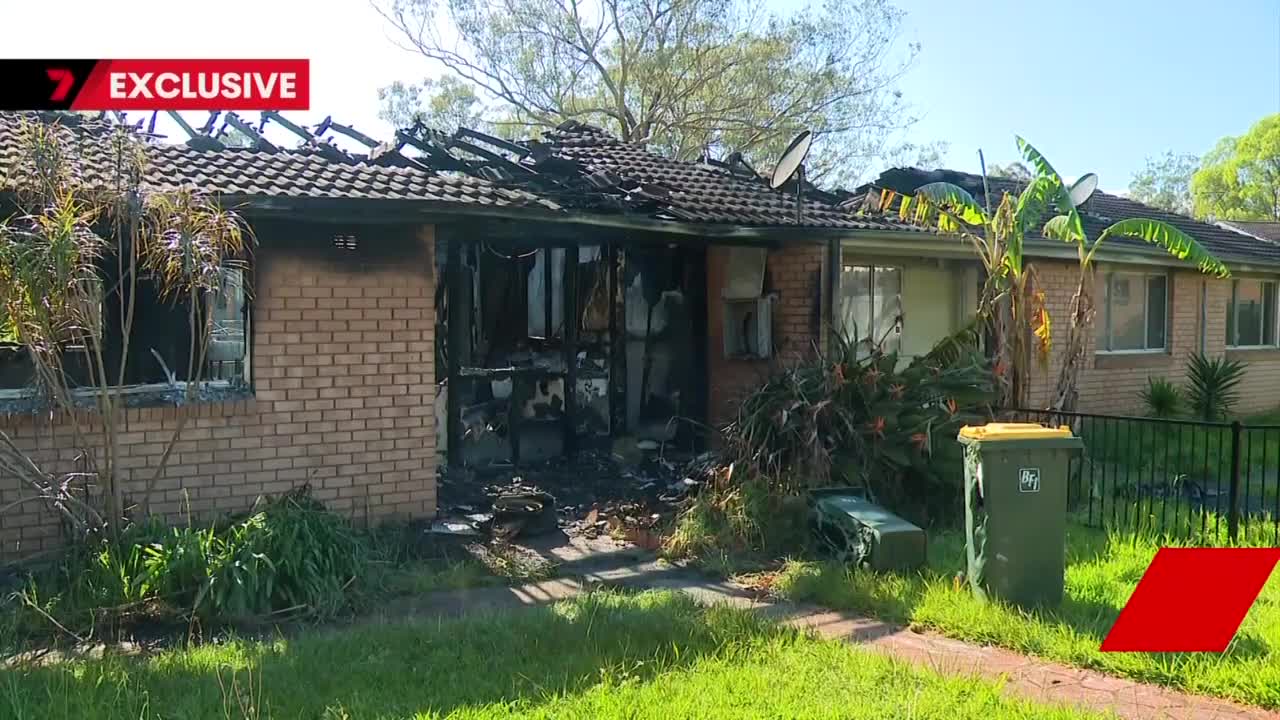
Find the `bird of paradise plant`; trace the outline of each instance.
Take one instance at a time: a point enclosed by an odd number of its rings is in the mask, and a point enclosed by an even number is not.
[[[1077,288],[1068,307],[1069,322],[1065,347],[1061,350],[1062,366],[1048,407],[1062,411],[1074,410],[1078,396],[1078,384],[1094,313],[1092,294],[1096,254],[1110,237],[1128,237],[1148,242],[1214,276],[1229,277],[1229,269],[1194,239],[1173,225],[1155,219],[1132,218],[1113,223],[1092,239],[1086,234],[1082,215],[1072,198],[1072,191],[1045,156],[1020,136],[1016,138],[1020,152],[1036,174],[1016,196],[1004,192],[994,211],[983,207],[963,187],[947,182],[927,183],[908,195],[888,190],[868,197],[869,208],[879,213],[896,212],[900,219],[962,237],[971,244],[987,275],[976,311],[992,342],[999,402],[1005,407],[1029,407],[1031,374],[1034,364],[1046,365],[1052,347],[1053,327],[1035,267],[1027,260],[1025,243],[1029,231],[1039,228],[1040,236],[1072,244],[1077,249],[1079,274]]]

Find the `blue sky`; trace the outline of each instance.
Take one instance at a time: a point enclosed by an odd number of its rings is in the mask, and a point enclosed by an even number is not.
[[[903,0],[898,4],[908,13],[904,39],[921,42],[922,50],[901,88],[923,118],[908,134],[915,141],[949,140],[946,164],[957,169],[977,169],[977,149],[982,148],[989,163],[1018,159],[1013,135],[1021,134],[1049,157],[1064,176],[1096,171],[1105,190],[1123,191],[1146,158],[1170,150],[1203,154],[1222,136],[1241,134],[1264,115],[1280,112],[1280,0],[1204,1],[1078,0],[1074,2]]]
[[[917,0],[894,0],[907,14],[902,40],[922,43],[922,51],[900,86],[922,119],[906,136],[913,141],[947,140],[951,145],[945,164],[958,169],[977,169],[976,149],[983,148],[990,163],[1017,159],[1013,135],[1020,133],[1047,154],[1066,177],[1097,171],[1104,189],[1122,191],[1146,157],[1168,151],[1204,153],[1223,135],[1242,133],[1265,114],[1280,112],[1280,0],[1078,0],[1074,2]],[[364,0],[346,0],[318,5],[312,0],[221,0],[214,11],[198,3],[176,3],[154,13],[121,13],[118,4],[97,0],[62,0],[55,28],[43,3],[21,2],[6,8],[6,26],[24,30],[6,35],[3,53],[10,57],[306,57],[312,60],[312,112],[291,114],[297,122],[317,122],[329,113],[376,136],[388,138],[391,128],[377,119],[376,89],[395,80],[416,81],[439,72],[417,55],[397,48],[385,23]],[[781,10],[802,6],[802,0],[768,0]]]

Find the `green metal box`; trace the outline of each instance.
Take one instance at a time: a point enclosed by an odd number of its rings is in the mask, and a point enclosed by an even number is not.
[[[922,529],[868,500],[862,491],[854,488],[828,488],[811,492],[812,516],[818,537],[846,560],[882,571],[899,571],[916,569],[924,565],[926,558],[926,534]]]

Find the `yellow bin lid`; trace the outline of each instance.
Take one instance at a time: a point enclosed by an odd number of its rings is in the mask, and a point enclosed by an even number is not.
[[[1071,430],[1068,426],[1061,426],[1057,428],[1049,428],[1033,423],[991,423],[981,426],[963,426],[959,432],[960,436],[968,439],[988,441],[1068,438],[1073,437]]]

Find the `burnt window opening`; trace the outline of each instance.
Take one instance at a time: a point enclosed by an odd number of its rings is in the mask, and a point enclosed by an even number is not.
[[[237,386],[250,382],[250,296],[248,284],[249,272],[244,263],[236,261],[221,269],[219,289],[196,301],[198,306],[193,314],[191,297],[164,297],[150,277],[140,276],[134,290],[130,338],[125,343],[123,311],[127,313],[130,287],[115,281],[119,274],[112,263],[104,270],[103,297],[89,317],[101,323],[102,357],[109,384],[116,385],[121,376],[121,362],[123,357],[123,386],[184,383],[199,375],[203,381],[223,381]],[[36,384],[36,369],[27,349],[11,341],[0,343],[0,391],[26,391]],[[97,386],[96,359],[88,346],[67,344],[61,356],[66,383],[71,388]],[[208,343],[203,349],[200,342],[206,321],[210,328]],[[195,364],[204,361],[203,372],[196,372]]]

